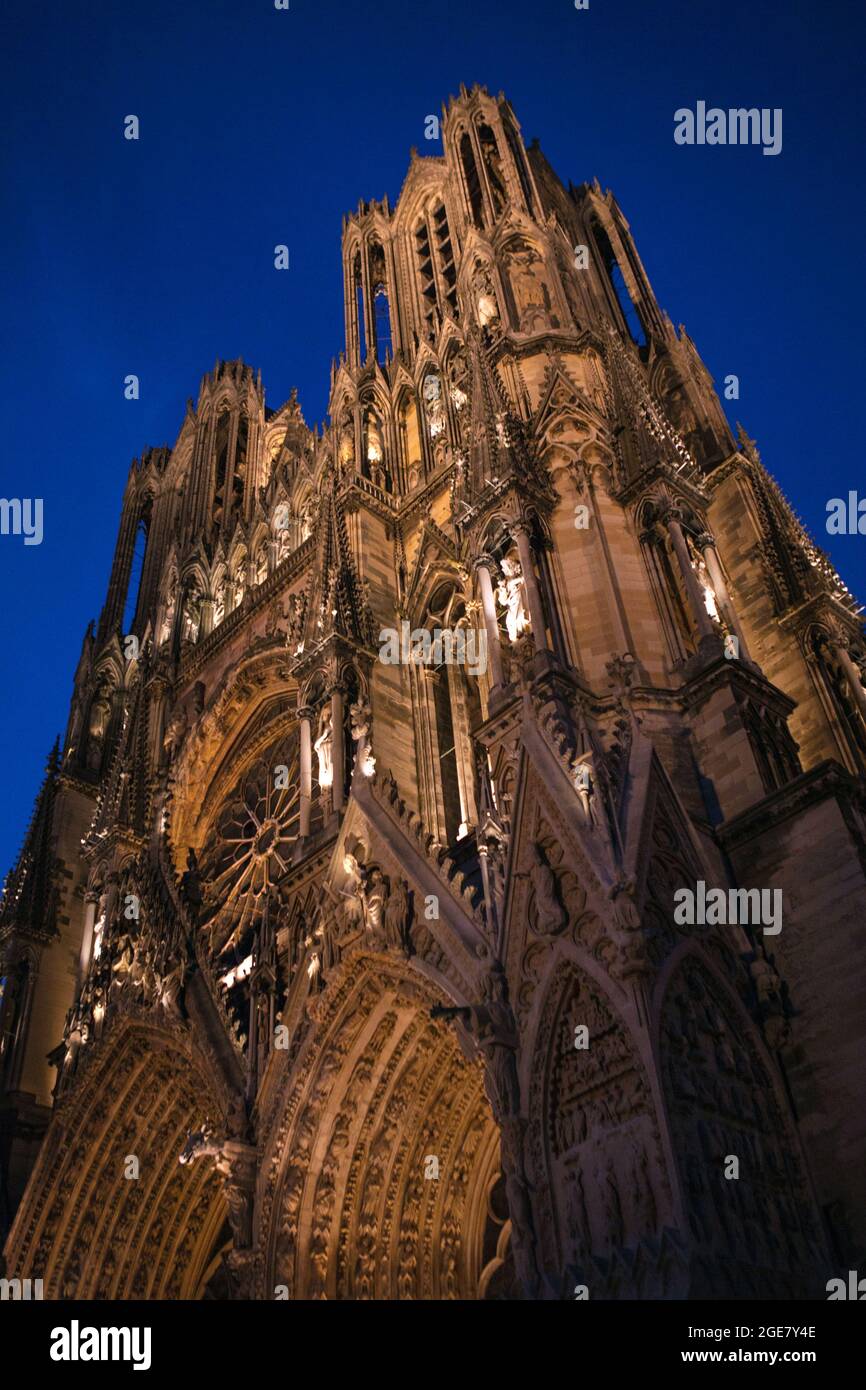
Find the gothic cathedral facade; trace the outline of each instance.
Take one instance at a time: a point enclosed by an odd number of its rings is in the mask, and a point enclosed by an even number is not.
[[[148,448],[130,469],[106,601],[84,638],[64,740],[56,746],[0,914],[0,1144],[6,1274],[43,1279],[48,1298],[569,1298],[583,1285],[591,1298],[812,1297],[866,1245],[862,979],[866,949],[858,915],[866,869],[866,661],[857,604],[796,517],[743,430],[735,439],[693,341],[659,309],[618,202],[596,183],[564,187],[536,145],[527,148],[508,100],[473,87],[443,110],[441,157],[413,157],[397,202],[364,202],[342,225],[346,347],[332,367],[328,427],[310,430],[296,398],[267,407],[261,377],[241,362],[218,362],[189,404],[174,447]]]

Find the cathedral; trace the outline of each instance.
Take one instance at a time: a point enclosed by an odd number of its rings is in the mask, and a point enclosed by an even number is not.
[[[217,361],[188,404],[174,446],[147,447],[130,468],[104,608],[85,633],[64,737],[52,749],[27,834],[0,905],[0,1215],[6,1276],[42,1281],[46,1299],[813,1299],[866,1248],[862,907],[866,869],[866,658],[857,603],[803,527],[744,430],[734,436],[694,343],[658,306],[619,203],[596,182],[563,185],[502,94],[462,87],[441,114],[441,156],[412,156],[397,202],[361,202],[341,227],[346,344],[332,365],[327,426],[308,428],[297,397],[269,406],[260,373],[241,361]]]

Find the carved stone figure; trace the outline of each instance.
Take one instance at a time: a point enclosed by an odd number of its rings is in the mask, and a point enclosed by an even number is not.
[[[512,257],[510,264],[510,276],[518,317],[518,325],[523,332],[530,332],[549,327],[551,323],[550,308],[550,295],[546,284],[534,267],[539,263],[538,255],[530,250]]]
[[[501,560],[502,579],[497,588],[496,595],[499,602],[506,610],[506,627],[511,642],[516,643],[519,637],[529,625],[529,617],[525,602],[522,571],[519,562],[514,556],[507,555]]]
[[[181,705],[173,712],[165,729],[163,740],[163,745],[169,764],[173,763],[182,747],[188,731],[188,724],[185,707]]]
[[[314,749],[318,758],[318,775],[320,787],[331,787],[333,779],[332,738],[331,715],[330,706],[325,704],[320,713],[317,737],[314,742]]]
[[[592,826],[599,825],[599,818],[596,806],[597,797],[591,769],[588,764],[577,759],[574,766],[574,783],[587,823]]]
[[[530,878],[533,888],[536,917],[536,929],[542,934],[552,934],[562,929],[568,921],[568,915],[560,900],[556,878],[548,863],[542,846],[536,842],[533,847],[533,864],[530,870]]]
[[[356,764],[366,776],[372,776],[375,770],[375,758],[372,753],[370,735],[372,720],[372,711],[368,701],[362,698],[350,705],[351,735],[357,745],[356,756]]]
[[[406,882],[398,876],[392,885],[391,891],[385,911],[384,923],[386,943],[392,948],[409,954],[409,900]]]
[[[372,867],[362,887],[366,928],[371,943],[377,946],[385,945],[385,934],[384,930],[385,910],[388,900],[388,889],[383,875],[379,867]]]
[[[491,277],[486,271],[482,271],[477,276],[474,282],[478,321],[481,328],[485,330],[499,320],[499,311],[495,291]]]

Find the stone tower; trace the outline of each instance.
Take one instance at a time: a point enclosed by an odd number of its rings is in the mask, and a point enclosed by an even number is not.
[[[131,467],[104,610],[85,636],[69,714],[0,912],[0,1124],[7,1269],[60,1297],[564,1298],[585,1284],[590,1297],[821,1296],[827,1277],[863,1250],[866,1226],[859,896],[864,892],[865,653],[856,603],[801,526],[744,432],[735,440],[692,340],[659,309],[621,209],[597,184],[564,188],[537,147],[526,148],[508,100],[465,87],[443,112],[441,157],[413,157],[397,203],[365,202],[342,225],[346,347],[332,367],[328,427],[310,431],[295,397],[271,410],[259,376],[241,362],[218,362],[188,406],[175,446],[148,450]]]

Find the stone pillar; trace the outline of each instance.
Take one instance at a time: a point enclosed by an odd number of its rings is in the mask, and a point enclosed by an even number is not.
[[[213,630],[214,622],[214,603],[213,599],[208,598],[202,600],[199,633],[199,639],[206,637]]]
[[[29,1036],[29,1029],[38,974],[38,964],[31,958],[22,958],[16,965],[16,975],[21,969],[25,959],[23,984],[19,983],[18,1005],[16,1011],[15,1032],[10,1044],[11,1052],[11,1064],[7,1062],[8,1070],[6,1080],[7,1091],[17,1091],[20,1086]]]
[[[308,706],[298,710],[300,722],[300,816],[299,834],[303,838],[309,836],[310,830],[312,783],[312,748],[311,725],[313,712]]]
[[[865,722],[866,720],[866,691],[862,683],[859,670],[842,640],[837,640],[830,643],[831,650],[838,659],[846,677],[852,695]]]
[[[618,650],[622,653],[632,653],[636,650],[610,549],[601,508],[597,499],[597,490],[591,466],[583,465],[583,474],[576,463],[570,470],[577,495],[581,496],[584,485],[589,499],[589,512],[598,540],[604,564],[604,569],[610,601],[609,611],[617,633]],[[602,482],[602,489],[606,496],[610,496],[609,486]]]
[[[523,577],[524,589],[528,606],[534,642],[537,652],[548,649],[543,603],[534,567],[533,553],[527,524],[521,521],[513,524],[510,529],[517,545]]]
[[[503,679],[499,631],[491,575],[492,559],[487,556],[480,556],[476,563],[486,633],[492,683],[492,688],[502,687]]]
[[[663,518],[671,538],[698,628],[700,639],[713,636],[717,633],[706,607],[701,588],[691,564],[688,549],[676,508],[669,508]]]
[[[336,813],[343,809],[344,799],[345,769],[344,761],[345,755],[345,737],[343,707],[344,701],[342,688],[338,685],[332,690],[331,699],[332,763],[333,767],[332,809]]]
[[[76,988],[80,989],[88,970],[91,958],[94,928],[99,895],[88,891],[85,895],[85,912]]]
[[[735,609],[731,601],[716,549],[714,539],[708,533],[699,537],[697,542],[700,549],[720,608],[728,624],[737,636],[740,656],[747,660],[750,660],[747,644]]]

